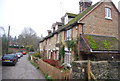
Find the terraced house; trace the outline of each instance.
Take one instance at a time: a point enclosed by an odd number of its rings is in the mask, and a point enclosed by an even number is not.
[[[63,55],[64,63],[69,65],[71,61],[77,60],[77,59],[81,60],[85,60],[89,59],[94,60],[118,60],[120,57],[119,53],[120,54],[118,46],[119,39],[118,41],[118,36],[119,20],[120,14],[118,10],[115,6],[113,2],[110,0],[102,0],[93,5],[92,6],[92,1],[88,0],[87,1],[87,3],[85,0],[81,0],[79,3],[79,7],[80,9],[79,14],[66,13],[61,19],[61,22],[57,22],[52,25],[52,30],[48,30],[48,36],[44,37],[39,43],[41,54],[42,54],[44,58],[58,60]],[[65,51],[60,51],[63,50]]]

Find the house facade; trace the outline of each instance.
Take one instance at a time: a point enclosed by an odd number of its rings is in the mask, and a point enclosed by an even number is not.
[[[107,2],[104,1],[106,0],[100,0],[102,1],[95,3],[97,4],[92,5],[92,1],[87,2],[83,2],[83,0],[82,0],[78,3],[80,4],[80,9],[81,9],[79,14],[66,13],[61,19],[62,22],[57,22],[52,25],[52,32],[48,32],[48,36],[44,37],[39,43],[40,49],[40,51],[45,58],[50,59],[59,60],[60,54],[59,56],[59,52],[61,45],[64,45],[65,54],[64,57],[64,62],[70,64],[70,62],[74,60],[74,55],[75,53],[71,50],[73,49],[68,49],[67,44],[66,46],[66,41],[71,40],[78,40],[77,44],[78,56],[81,57],[81,61],[84,57],[84,55],[85,51],[81,52],[81,48],[83,44],[86,44],[86,47],[84,46],[86,48],[89,48],[89,54],[92,54],[93,52],[94,51],[90,48],[95,48],[90,46],[92,42],[89,42],[87,38],[89,36],[85,37],[84,35],[96,35],[92,37],[98,36],[98,37],[95,41],[100,42],[96,40],[103,37],[104,37],[102,41],[104,40],[105,41],[104,43],[102,42],[105,48],[102,48],[102,46],[99,46],[99,48],[96,48],[94,52],[97,53],[99,52],[100,53],[105,54],[103,53],[109,54],[107,53],[114,54],[119,54],[118,51],[120,49],[113,49],[112,45],[108,44],[108,41],[106,47],[105,46],[106,41],[110,40],[110,38],[113,39],[118,40],[118,36],[119,30],[118,32],[119,24],[119,20],[120,14],[118,10],[115,6],[111,0],[110,0]],[[83,40],[85,42],[80,42]],[[93,39],[88,39],[91,40]],[[109,46],[108,48],[107,47],[107,46]],[[80,54],[82,54],[83,52],[83,55]],[[82,36],[82,40],[81,38]],[[95,43],[94,44],[95,46]],[[97,52],[96,51],[97,49]]]

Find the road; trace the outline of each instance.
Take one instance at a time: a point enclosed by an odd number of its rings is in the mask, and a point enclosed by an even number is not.
[[[2,66],[2,79],[46,79],[42,76],[44,75],[39,71],[41,70],[36,69],[28,60],[28,58],[27,60],[28,55],[22,55],[24,56],[20,58],[15,66]]]

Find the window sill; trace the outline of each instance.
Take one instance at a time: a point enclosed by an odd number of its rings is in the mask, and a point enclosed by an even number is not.
[[[105,19],[112,20],[112,18],[110,17],[105,17]]]
[[[68,39],[64,40],[65,42],[68,41],[73,40],[71,39]]]

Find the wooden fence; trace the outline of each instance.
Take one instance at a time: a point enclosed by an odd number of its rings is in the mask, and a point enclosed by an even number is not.
[[[47,74],[53,78],[54,79],[70,79],[70,73],[71,75],[70,70],[65,71],[55,68],[57,67],[52,66],[49,64],[40,59],[39,58],[37,64],[38,62],[39,66],[40,70],[45,74]]]

